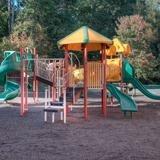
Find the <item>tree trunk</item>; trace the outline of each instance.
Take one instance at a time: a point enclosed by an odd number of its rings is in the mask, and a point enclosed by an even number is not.
[[[8,22],[8,31],[10,35],[11,29],[11,0],[7,0],[8,8],[8,15],[9,13]]]

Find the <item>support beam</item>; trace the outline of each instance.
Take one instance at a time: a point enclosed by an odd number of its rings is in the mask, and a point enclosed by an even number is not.
[[[69,55],[68,50],[68,46],[66,46],[65,49],[65,66],[66,72],[65,70],[66,80],[66,94],[69,89],[69,72],[68,74],[69,70],[69,65],[68,61]],[[69,109],[67,108],[69,107],[67,102],[66,103],[66,112],[67,114]],[[67,101],[67,99],[65,100]]]
[[[120,62],[119,66],[121,71],[120,75],[121,73],[120,77],[121,75],[120,88],[121,92],[123,92],[123,73],[122,69],[123,71],[122,64],[123,56],[121,52],[120,55]]]
[[[53,64],[53,83],[52,96],[52,102],[55,102],[56,100],[56,61],[54,61]]]
[[[34,48],[34,54],[33,52],[34,56],[34,75],[33,88],[33,93],[34,91],[33,97],[35,103],[36,100],[36,74],[37,64],[37,60],[36,62],[37,58],[36,53],[36,48]]]
[[[26,53],[25,66],[25,109],[24,107],[25,112],[28,112],[28,50]]]
[[[23,62],[23,57],[24,49],[23,47],[20,51],[20,58],[21,72],[21,101],[20,112],[20,116],[23,116],[24,114],[24,75]]]
[[[35,98],[37,102],[38,100],[38,96],[39,98],[38,91],[38,84],[39,82],[40,81],[36,80],[36,97]]]
[[[102,84],[101,97],[101,110],[103,114],[103,88],[104,74],[104,65],[103,65],[102,66]],[[102,44],[101,51],[101,63],[103,64],[103,57],[104,54],[103,51],[104,53],[103,46]]]
[[[65,70],[66,74],[66,90],[68,90],[69,84],[69,74],[68,73],[69,69],[68,56],[69,58],[68,47],[67,45],[65,48],[65,66],[66,72]]]
[[[87,103],[88,99],[87,101],[88,97],[87,92],[88,92],[87,81],[87,45],[85,45],[84,48],[84,116],[86,120],[88,117],[88,112]]]
[[[102,61],[104,68],[104,72],[103,70],[104,74],[103,72],[104,76],[103,79],[104,77],[103,82],[103,96],[102,94],[103,98],[103,102],[102,111],[105,116],[106,116],[106,109],[107,105],[106,107],[107,103],[107,99],[106,101],[107,97],[106,92],[106,84],[107,86],[106,79],[106,60],[107,62],[106,57],[106,46],[104,45],[101,47],[103,48],[102,51],[103,49],[102,55],[102,59],[103,63]]]

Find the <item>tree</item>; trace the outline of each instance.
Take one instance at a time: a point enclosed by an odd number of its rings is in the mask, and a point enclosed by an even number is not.
[[[127,16],[119,18],[118,19],[116,23],[117,26],[116,31],[116,32],[118,36],[124,43],[128,43],[132,46],[133,52],[133,53],[129,58],[130,62],[132,63],[135,68],[136,72],[136,76],[140,79],[144,81],[152,80],[155,79],[153,72],[156,72],[157,70],[158,63],[155,58],[151,52],[150,44],[151,46],[151,44],[155,39],[154,40],[155,35],[153,31],[153,29],[151,25],[145,21],[143,17],[138,15],[135,15],[131,16]]]
[[[146,12],[145,19],[154,27],[155,35],[155,40],[152,44],[151,47],[152,51],[156,57],[160,56],[160,37],[159,39],[160,31],[160,0],[146,0]]]
[[[126,16],[119,18],[118,19],[116,23],[117,28],[116,31],[117,34],[123,42],[127,42],[130,43],[133,49],[149,51],[150,45],[150,44],[154,39],[154,34],[153,29],[151,25],[145,21],[143,17],[138,15],[135,15],[131,16]]]
[[[0,40],[1,42],[1,38],[7,35],[8,33],[8,29],[7,22],[8,24],[7,20],[8,18],[7,5],[6,0],[1,0],[0,3]]]
[[[134,10],[134,4],[137,2],[134,0],[129,0],[131,1],[123,0],[111,0],[113,1],[107,0],[77,0],[75,7],[74,5],[75,15],[75,20],[78,27],[83,26],[81,25],[86,25],[92,28],[105,35],[106,36],[111,37],[115,35],[115,31],[114,29],[116,24],[115,23],[116,19],[117,21],[117,17],[119,17],[132,14]]]

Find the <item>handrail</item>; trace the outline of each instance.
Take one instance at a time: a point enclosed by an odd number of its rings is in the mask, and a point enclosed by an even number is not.
[[[78,69],[79,67],[80,69],[80,61],[75,53],[71,52],[69,52],[69,58],[71,54],[72,55],[76,58],[78,62],[78,67],[79,65]]]

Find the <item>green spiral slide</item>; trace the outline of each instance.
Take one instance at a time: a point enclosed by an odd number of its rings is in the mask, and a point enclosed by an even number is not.
[[[4,54],[4,59],[1,64],[0,67],[0,85],[4,87],[4,89],[2,93],[0,95],[0,102],[1,102],[13,99],[17,97],[19,95],[20,91],[20,86],[19,84],[12,81],[6,79],[6,77],[7,73],[16,72],[20,72],[20,53],[13,51],[5,51]],[[33,60],[32,62],[28,64],[28,68],[29,70],[33,70]],[[32,54],[28,53],[27,55],[29,60],[33,59]],[[27,57],[26,56],[25,52],[23,55],[23,58]]]
[[[124,93],[123,93],[112,84],[109,84],[108,82],[107,87],[107,88],[111,94],[112,95],[117,99],[120,104],[121,111],[126,112],[137,112],[138,110],[137,106],[134,100],[132,100],[132,98]]]
[[[122,72],[123,78],[123,82],[128,83],[130,83],[142,93],[146,96],[152,99],[159,100],[160,100],[160,94],[159,96],[152,93],[148,91],[140,81],[136,78],[135,77],[135,72],[134,67],[126,60],[128,59],[124,59],[123,62],[123,74]]]
[[[6,101],[9,100],[16,98],[19,94],[20,92],[20,88],[19,84],[12,81],[6,80],[6,74],[11,72],[20,71],[20,61],[18,57],[20,57],[20,54],[15,52],[16,51],[5,51],[4,54],[4,59],[1,64],[0,67],[0,85],[4,86],[4,90],[0,95],[0,102]]]

